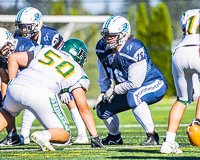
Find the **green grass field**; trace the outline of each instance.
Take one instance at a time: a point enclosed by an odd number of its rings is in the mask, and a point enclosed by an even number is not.
[[[66,147],[55,147],[56,151],[54,152],[45,152],[41,151],[39,146],[32,141],[29,145],[9,147],[0,147],[0,159],[55,159],[99,159],[97,160],[106,159],[140,159],[155,159],[153,160],[162,159],[172,159],[176,160],[189,159],[193,160],[196,159],[200,159],[200,147],[195,147],[190,145],[186,134],[186,130],[187,126],[193,119],[195,115],[195,102],[191,104],[186,110],[177,133],[176,140],[180,145],[180,148],[185,152],[182,154],[160,154],[159,150],[164,138],[167,127],[169,111],[170,111],[171,107],[175,100],[167,100],[165,99],[155,105],[150,106],[150,108],[154,122],[156,130],[159,134],[160,138],[160,145],[155,146],[151,147],[142,147],[138,145],[146,139],[146,134],[142,128],[135,119],[131,111],[130,110],[119,114],[120,124],[120,130],[122,134],[124,145],[116,146],[115,145],[109,146],[105,149],[91,149],[90,144],[79,145],[75,144]],[[96,112],[92,110],[95,120],[98,132],[101,139],[106,136],[108,132],[104,125],[104,123],[96,116]],[[65,111],[70,123],[72,134],[72,140],[75,140],[77,133],[76,129],[70,116],[68,109],[64,106]],[[37,130],[43,130],[42,127],[36,119],[33,125],[33,130],[32,128],[31,133]],[[18,133],[20,133],[21,122],[22,116],[22,112],[17,118],[16,122],[17,124]],[[6,131],[4,129],[0,134],[1,141],[6,135]]]

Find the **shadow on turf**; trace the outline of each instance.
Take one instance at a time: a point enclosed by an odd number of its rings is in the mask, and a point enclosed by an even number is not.
[[[200,160],[200,157],[193,157],[189,156],[191,157],[185,156],[176,156],[179,154],[172,154],[166,155],[168,154],[162,154],[163,156],[162,157],[160,156],[155,156],[155,157],[153,156],[149,157],[151,156],[124,156],[116,157],[118,156],[114,157],[115,156],[111,157],[107,157],[105,158],[112,159],[149,159],[147,160],[151,159],[154,160],[152,159],[156,160],[154,159],[163,159],[178,160]],[[159,153],[157,154],[161,154],[160,152],[159,151],[151,150],[143,150],[139,149],[141,150],[125,149],[123,149],[118,152],[132,152],[137,153],[137,152],[141,154],[141,152],[152,154]],[[184,151],[184,153],[186,152],[188,151]],[[192,152],[194,152],[193,150]],[[190,152],[191,154],[191,151]]]
[[[155,159],[153,160],[158,159],[163,159],[178,160],[199,160],[199,158],[197,157],[173,157],[169,156],[167,157],[163,157],[155,156],[157,157],[142,156],[138,157],[140,156],[125,156],[121,157],[106,157],[106,159],[146,159],[151,160]]]

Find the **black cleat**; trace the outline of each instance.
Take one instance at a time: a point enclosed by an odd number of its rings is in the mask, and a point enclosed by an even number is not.
[[[21,144],[21,140],[18,134],[13,134],[13,131],[12,131],[0,142],[0,146],[13,146],[20,145]]]
[[[91,144],[92,148],[106,148],[101,142],[98,135],[94,137],[91,136]]]
[[[146,140],[139,145],[145,146],[152,145],[158,145],[159,143],[159,137],[158,133],[154,132],[155,133],[147,133],[147,140]]]
[[[121,133],[120,133],[117,135],[112,135],[109,133],[108,132],[108,136],[103,139],[102,142],[104,145],[122,145],[123,143],[122,136],[121,138]]]

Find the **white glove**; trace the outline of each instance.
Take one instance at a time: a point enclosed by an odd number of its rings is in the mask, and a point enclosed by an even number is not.
[[[103,103],[107,102],[106,101],[107,99],[108,103],[111,103],[112,100],[116,94],[114,91],[115,84],[113,80],[111,80],[111,83],[109,88],[106,92],[103,99]]]
[[[58,94],[59,98],[60,99],[62,103],[67,104],[70,102],[70,96],[68,92],[64,92],[66,93]]]
[[[100,103],[102,102],[104,97],[105,93],[101,93],[98,97],[94,104],[93,110],[94,109],[95,110],[99,104]]]

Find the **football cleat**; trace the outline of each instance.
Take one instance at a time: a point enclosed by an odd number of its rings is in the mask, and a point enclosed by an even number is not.
[[[82,134],[79,134],[74,142],[75,143],[81,144],[88,143],[88,138],[86,134],[85,136],[82,132]]]
[[[0,146],[13,146],[20,145],[21,144],[21,140],[18,134],[13,134],[13,131],[12,131],[0,142]]]
[[[91,147],[94,148],[106,148],[101,142],[98,135],[93,137],[92,135],[91,138]]]
[[[20,135],[19,137],[21,141],[21,145],[28,144],[30,143],[30,138],[29,137],[25,137],[25,139],[23,135]]]
[[[37,131],[31,134],[31,139],[40,146],[43,151],[55,151],[55,150],[51,144],[50,143],[45,136],[43,132],[39,131]]]
[[[164,141],[161,147],[160,152],[166,154],[174,153],[178,154],[183,153],[183,151],[179,149],[179,144],[176,142],[172,143],[166,142]]]
[[[122,136],[121,138],[121,133],[120,133],[117,135],[112,135],[109,133],[108,132],[108,136],[103,139],[102,142],[104,145],[122,145],[123,143]]]
[[[147,140],[146,140],[143,142],[139,144],[143,146],[154,145],[158,145],[159,143],[159,138],[158,133],[154,132],[155,133],[146,133],[147,135]]]
[[[191,145],[196,146],[200,146],[200,126],[199,125],[195,123],[191,123],[187,128],[187,132],[188,138],[190,142]]]
[[[71,137],[67,142],[63,143],[52,143],[53,146],[65,146],[72,145],[72,142]]]

